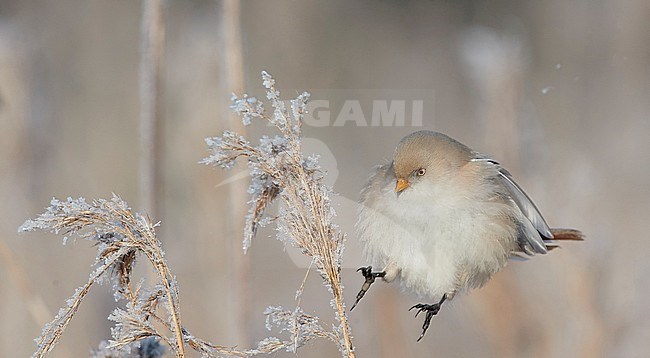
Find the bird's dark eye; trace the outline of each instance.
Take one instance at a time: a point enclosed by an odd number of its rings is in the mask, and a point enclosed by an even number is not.
[[[425,175],[426,171],[426,169],[422,168],[421,168],[417,170],[416,174],[417,176],[421,176]]]

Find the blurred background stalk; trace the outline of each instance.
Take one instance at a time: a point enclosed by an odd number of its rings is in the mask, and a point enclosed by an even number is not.
[[[165,10],[164,0],[142,0],[142,7],[140,81],[140,153],[139,159],[140,167],[140,207],[149,214],[157,221],[162,213],[162,166],[164,154],[163,136],[164,98],[163,87],[165,44]]]
[[[244,223],[248,208],[249,195],[247,193],[248,177],[228,183],[227,203],[228,207],[224,219],[227,225],[225,242],[227,254],[227,275],[229,282],[229,287],[227,291],[230,309],[228,313],[234,326],[232,340],[242,346],[249,346],[253,343],[250,337],[251,292],[250,287],[250,255],[244,255],[242,244]],[[223,68],[223,93],[220,100],[224,102],[223,111],[221,115],[223,128],[231,129],[244,136],[248,135],[245,127],[240,120],[229,108],[230,93],[242,94],[244,90],[244,70],[242,49],[241,20],[240,0],[221,0],[221,33],[223,44],[222,50]],[[238,167],[237,171],[246,170],[246,168]]]

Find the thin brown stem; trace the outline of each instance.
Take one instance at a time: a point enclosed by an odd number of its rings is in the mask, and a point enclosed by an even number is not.
[[[156,266],[156,270],[160,276],[166,291],[166,295],[170,312],[170,315],[173,321],[174,327],[173,331],[176,338],[176,344],[178,347],[177,356],[181,357],[185,357],[183,334],[180,319],[180,314],[174,298],[177,296],[177,292],[172,292],[172,289],[169,283],[170,278],[167,266],[159,262]]]

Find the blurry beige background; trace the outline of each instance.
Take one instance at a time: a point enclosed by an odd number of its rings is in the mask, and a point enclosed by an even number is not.
[[[433,321],[425,340],[416,344],[422,322],[406,310],[417,301],[392,286],[377,284],[350,316],[358,357],[645,357],[650,351],[650,242],[647,229],[650,204],[650,4],[647,0],[561,1],[245,1],[238,17],[225,12],[222,2],[168,0],[165,11],[164,123],[160,154],[163,187],[157,217],[170,266],[180,281],[183,322],[196,335],[220,344],[248,346],[274,333],[265,331],[262,313],[267,305],[294,306],[294,295],[306,271],[289,258],[271,230],[262,231],[243,261],[239,250],[242,227],[232,220],[231,203],[247,200],[232,197],[232,185],[218,185],[233,175],[196,164],[207,153],[202,139],[238,125],[227,112],[228,78],[242,72],[248,92],[262,95],[259,72],[266,69],[276,77],[285,98],[310,89],[316,98],[330,101],[332,126],[306,126],[304,135],[331,152],[330,169],[338,171],[334,185],[344,202],[354,202],[372,167],[389,158],[394,146],[403,135],[421,128],[439,130],[501,161],[532,196],[552,226],[581,228],[589,238],[584,244],[565,244],[563,249],[525,263],[512,263],[484,288],[452,301]],[[136,209],[142,209],[138,192],[139,60],[142,7],[139,1],[4,0],[0,1],[0,316],[0,357],[25,357],[31,353],[43,322],[50,320],[74,289],[87,279],[96,250],[87,241],[62,246],[60,238],[45,233],[17,235],[16,228],[27,218],[40,213],[52,197],[107,197],[117,192]],[[107,316],[115,305],[109,287],[95,287],[51,356],[82,357],[110,334]],[[424,100],[423,125],[413,127],[408,114],[405,126],[360,126],[359,122],[332,125],[344,100],[359,100],[369,124],[372,100]],[[328,293],[313,273],[302,301],[306,312],[318,314],[326,324],[333,322]],[[339,354],[331,343],[316,340],[298,352],[300,357],[333,357]],[[349,306],[362,282],[360,275],[347,267],[343,273]],[[228,40],[241,43],[243,63],[225,62]],[[353,243],[354,212],[343,209],[339,221]],[[224,17],[241,23],[241,38],[224,30]],[[259,123],[248,130],[253,138],[271,130]]]

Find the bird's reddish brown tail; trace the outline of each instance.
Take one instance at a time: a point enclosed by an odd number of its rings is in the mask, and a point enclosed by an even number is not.
[[[558,228],[554,228],[550,230],[554,237],[553,240],[562,241],[584,241],[584,235],[581,231],[573,229]],[[551,250],[560,246],[555,245],[547,245],[548,249]]]
[[[584,241],[584,236],[582,232],[578,230],[572,229],[554,228],[550,230],[554,237],[553,240],[579,241]]]

